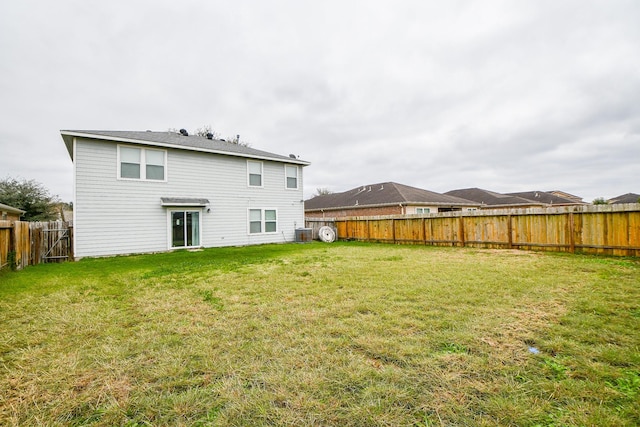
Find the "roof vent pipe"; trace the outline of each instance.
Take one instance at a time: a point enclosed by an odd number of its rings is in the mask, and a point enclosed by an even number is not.
[[[186,136],[188,136],[188,133],[186,129],[180,129],[179,131],[181,135]]]
[[[212,140],[213,138],[213,134],[209,132],[209,133],[206,134],[207,139]]]

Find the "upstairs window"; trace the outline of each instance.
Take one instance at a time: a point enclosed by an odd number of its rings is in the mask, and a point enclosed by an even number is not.
[[[298,167],[294,165],[285,165],[285,171],[286,189],[298,189]]]
[[[165,172],[166,168],[166,151],[162,150],[122,146],[118,146],[119,168],[119,172],[118,177],[122,179],[145,180],[164,181],[166,176]]]
[[[151,180],[164,180],[165,151],[153,150],[144,150],[146,163],[146,179]]]
[[[262,162],[254,161],[247,161],[248,179],[248,185],[255,187],[262,187],[262,182],[263,166]]]
[[[120,147],[120,177],[123,178],[136,179],[140,179],[141,149],[137,148],[124,147]]]

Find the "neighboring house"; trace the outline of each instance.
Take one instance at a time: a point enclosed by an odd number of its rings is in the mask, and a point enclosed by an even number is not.
[[[640,194],[632,193],[627,193],[607,200],[607,203],[612,204],[638,203],[640,203]]]
[[[76,257],[97,256],[165,251],[175,249],[244,245],[294,241],[296,228],[304,227],[303,182],[303,167],[310,163],[291,156],[283,156],[211,138],[170,132],[62,130],[61,134],[74,166],[74,248]]]
[[[0,220],[15,221],[19,221],[21,216],[25,214],[26,211],[6,205],[0,203]]]
[[[424,214],[451,211],[473,210],[479,207],[477,203],[459,198],[392,182],[386,182],[358,187],[344,192],[317,196],[305,201],[305,217],[310,218],[323,218],[328,217],[333,218],[353,216],[370,216],[404,214]]]
[[[58,203],[55,205],[55,209],[56,215],[58,220],[67,221],[72,221],[73,219],[73,211],[68,204],[64,203]]]
[[[546,192],[556,196],[562,197],[566,199],[572,200],[579,203],[584,203],[583,198],[580,197],[569,193],[558,190],[555,190]]]
[[[519,197],[530,200],[534,202],[538,202],[543,203],[546,207],[557,206],[579,206],[588,204],[582,201],[577,201],[572,198],[568,198],[556,195],[548,192],[540,191],[531,191],[527,192],[505,193],[511,196]]]
[[[521,197],[493,192],[491,191],[478,188],[468,188],[466,189],[459,189],[446,192],[445,195],[455,196],[469,200],[479,204],[482,209],[501,209],[524,208],[528,208],[543,207],[547,205],[540,201],[535,202]]]

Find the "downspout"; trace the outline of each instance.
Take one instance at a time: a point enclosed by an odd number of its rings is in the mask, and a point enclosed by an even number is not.
[[[401,203],[399,203],[399,206],[401,210],[401,214],[404,215],[406,214],[406,207]]]

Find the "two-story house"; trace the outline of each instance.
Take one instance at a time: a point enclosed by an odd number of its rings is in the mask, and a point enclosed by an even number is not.
[[[303,169],[309,162],[215,139],[210,135],[204,137],[172,132],[62,130],[61,134],[74,165],[74,246],[76,258],[122,254],[158,252],[176,249],[246,245],[294,241],[296,228],[304,227]]]

